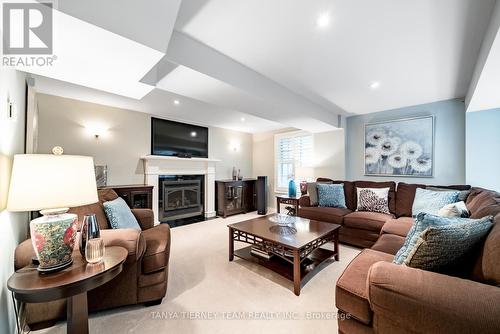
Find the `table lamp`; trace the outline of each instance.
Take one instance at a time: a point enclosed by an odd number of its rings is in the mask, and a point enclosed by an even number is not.
[[[68,213],[69,207],[85,205],[98,202],[93,159],[92,157],[56,154],[19,154],[14,156],[7,206],[7,211],[34,211],[41,210],[42,217],[34,219],[30,223],[31,240],[39,262],[38,271],[43,272],[50,272],[60,270],[72,264],[72,255],[77,229],[77,215]]]

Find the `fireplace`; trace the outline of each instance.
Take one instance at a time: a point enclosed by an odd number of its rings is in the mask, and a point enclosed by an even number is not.
[[[164,222],[204,215],[204,175],[171,175],[167,176],[159,176],[159,196],[159,218],[160,222]]]

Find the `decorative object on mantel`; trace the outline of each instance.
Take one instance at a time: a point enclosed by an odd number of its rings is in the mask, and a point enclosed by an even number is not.
[[[237,180],[237,172],[236,167],[233,166],[232,173],[232,178],[233,180]]]
[[[433,156],[434,134],[434,116],[426,116],[424,117],[412,118],[369,124],[365,124],[365,175],[392,176],[429,177],[433,177]]]
[[[77,215],[67,213],[68,207],[72,207],[96,203],[98,200],[93,161],[92,157],[66,155],[28,154],[17,154],[14,158],[7,209],[11,211],[39,211],[44,216],[31,221],[30,228],[33,246],[39,262],[38,270],[42,272],[58,271],[72,264],[72,255],[77,229]],[[62,152],[62,149],[54,149],[54,152]]]
[[[241,173],[240,169],[238,169],[237,178],[239,180],[243,180],[243,177]]]
[[[107,186],[107,165],[96,165],[95,168],[95,175],[97,187],[103,187]]]

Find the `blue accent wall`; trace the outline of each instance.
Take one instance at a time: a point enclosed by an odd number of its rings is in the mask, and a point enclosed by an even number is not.
[[[460,99],[449,100],[384,111],[363,115],[352,116],[347,118],[346,123],[346,176],[348,180],[367,180],[382,181],[393,180],[397,182],[433,184],[445,185],[465,183],[465,105]],[[364,175],[364,124],[422,116],[433,115],[435,124],[434,145],[434,174],[433,178],[399,177],[383,176],[377,177]]]
[[[500,191],[500,109],[492,109],[490,110],[471,112],[467,113],[466,118],[466,179],[468,184],[494,190]]]

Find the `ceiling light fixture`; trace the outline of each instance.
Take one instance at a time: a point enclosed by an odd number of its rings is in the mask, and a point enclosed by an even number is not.
[[[177,105],[181,104],[180,103],[180,101],[178,100],[174,100],[174,104]]]
[[[244,122],[246,120],[244,119],[246,118],[242,117],[240,118],[241,122]]]
[[[324,28],[328,26],[330,22],[330,17],[328,12],[326,12],[320,14],[317,19],[316,22],[317,27],[322,28]]]
[[[374,83],[373,81],[370,85],[371,90],[372,89],[376,89],[380,87],[380,82],[376,81]]]

